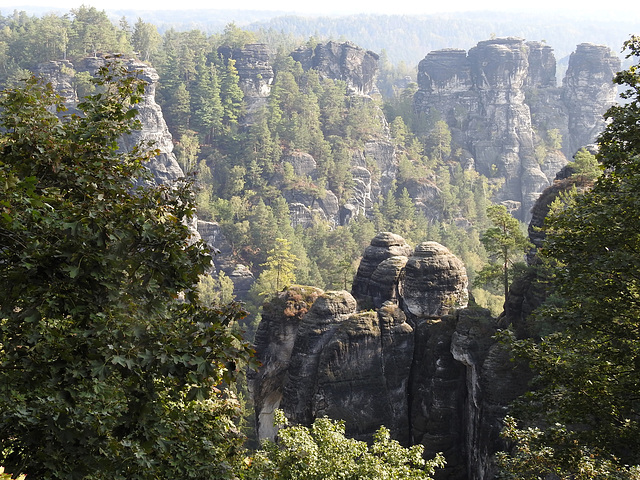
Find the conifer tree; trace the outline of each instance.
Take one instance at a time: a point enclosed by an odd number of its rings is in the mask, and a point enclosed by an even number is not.
[[[200,135],[204,144],[212,144],[215,135],[220,129],[222,125],[223,111],[220,95],[220,85],[215,65],[206,65],[205,53],[201,53],[198,58],[196,69],[196,81],[191,94],[191,109],[193,113],[193,126]]]
[[[162,42],[162,38],[159,34],[155,25],[144,22],[140,16],[134,26],[131,41],[133,47],[143,61],[149,61],[152,55],[155,53]]]
[[[235,67],[235,60],[228,59],[224,68],[221,82],[220,91],[223,113],[223,124],[230,128],[237,126],[238,121],[243,112],[243,101],[244,95],[239,85],[239,78],[237,70]]]
[[[505,205],[491,205],[487,210],[487,215],[493,225],[482,234],[481,240],[491,259],[490,263],[477,273],[476,281],[480,285],[492,282],[500,282],[504,290],[504,299],[507,297],[514,266],[518,263],[523,263],[525,253],[531,246],[527,238],[521,230],[520,222],[508,213]]]

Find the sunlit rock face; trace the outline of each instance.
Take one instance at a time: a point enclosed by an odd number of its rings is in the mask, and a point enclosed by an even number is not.
[[[618,92],[612,82],[612,78],[621,68],[620,59],[606,46],[583,43],[577,46],[576,51],[571,54],[567,71],[563,83],[563,99],[569,112],[568,139],[571,155],[580,148],[594,142],[598,134],[605,128],[605,121],[602,115],[604,106],[609,106],[615,103]]]
[[[402,301],[406,310],[417,317],[440,317],[457,308],[466,308],[468,304],[468,281],[465,267],[461,261],[446,248],[436,242],[423,242],[416,247],[406,263],[400,288]]]
[[[165,121],[160,107],[155,101],[155,93],[159,76],[154,68],[144,63],[134,59],[121,59],[119,60],[128,71],[133,73],[146,82],[145,90],[141,100],[136,106],[141,128],[122,138],[120,142],[121,149],[131,150],[135,144],[151,142],[151,147],[159,150],[159,154],[146,164],[158,183],[168,183],[183,177],[184,173],[179,165],[173,152],[173,141]],[[40,75],[53,85],[54,89],[65,98],[67,106],[72,112],[79,100],[73,84],[73,77],[76,73],[87,72],[93,75],[107,63],[108,56],[85,57],[74,65],[69,61],[53,61],[42,64],[36,69],[36,74]]]
[[[493,471],[492,455],[500,445],[500,421],[510,400],[522,391],[523,383],[506,353],[493,338],[497,328],[496,322],[484,309],[468,308],[467,276],[463,263],[437,242],[424,242],[413,248],[400,236],[389,232],[380,232],[366,248],[351,291],[324,291],[294,285],[265,304],[255,343],[258,358],[263,365],[249,377],[256,410],[256,427],[259,438],[274,438],[273,411],[280,407],[291,421],[309,425],[317,417],[327,416],[345,421],[347,435],[368,441],[382,424],[389,428],[393,437],[406,445],[423,444],[427,458],[444,451],[448,466],[436,475],[442,479],[467,480],[490,479]]]
[[[332,79],[344,81],[353,93],[362,94],[368,94],[374,89],[379,57],[376,53],[362,49],[350,42],[341,43],[331,41],[324,43],[320,43],[314,46],[304,46],[297,49],[291,54],[292,58],[301,63],[304,70],[315,69],[321,75]]]
[[[365,250],[352,285],[352,292],[361,309],[374,308],[380,308],[387,300],[398,300],[398,287],[401,273],[411,253],[412,249],[401,236],[388,232],[382,232],[372,239],[371,243]]]
[[[593,142],[604,126],[602,115],[616,100],[616,88],[611,81],[621,62],[608,47],[586,44],[580,44],[572,55],[562,88],[556,85],[556,61],[551,47],[541,42],[526,42],[521,38],[509,37],[482,41],[469,51],[450,49],[431,52],[419,64],[418,81],[419,89],[414,98],[414,109],[429,118],[445,120],[450,128],[454,144],[463,153],[459,156],[485,176],[503,180],[494,200],[507,203],[521,220],[529,221],[531,209],[539,195],[553,180],[558,170],[562,168],[579,148]]]

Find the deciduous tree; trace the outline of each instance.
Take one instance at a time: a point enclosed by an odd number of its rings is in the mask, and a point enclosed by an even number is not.
[[[232,326],[243,314],[236,306],[202,307],[195,286],[212,261],[205,244],[194,240],[188,225],[194,214],[194,195],[187,181],[170,186],[153,186],[143,163],[157,152],[140,145],[128,152],[118,150],[118,139],[137,127],[135,105],[141,98],[143,83],[113,64],[101,70],[101,93],[86,98],[78,107],[80,114],[55,116],[56,109],[62,114],[62,101],[50,88],[33,79],[20,88],[3,92],[0,102],[0,350],[0,462],[7,470],[43,479],[57,478],[74,479],[230,478],[242,440],[232,421],[239,413],[238,403],[221,389],[222,380],[233,381],[237,364],[249,359],[250,350]]]
[[[590,191],[575,196],[568,204],[552,213],[546,228],[547,239],[542,254],[552,268],[556,297],[538,315],[538,319],[556,327],[556,332],[543,336],[539,343],[529,340],[513,341],[514,350],[530,362],[537,376],[534,390],[522,400],[522,407],[515,411],[518,423],[507,423],[506,436],[515,442],[515,449],[502,457],[504,478],[539,478],[549,474],[562,479],[602,479],[619,478],[636,479],[640,477],[640,295],[640,218],[637,213],[640,199],[640,75],[635,65],[615,76],[615,83],[629,87],[623,95],[627,100],[626,104],[612,107],[605,116],[611,121],[601,136],[599,158],[605,169]],[[640,57],[640,38],[632,37],[626,44],[631,56]]]
[[[252,462],[246,473],[247,480],[291,480],[295,479],[316,480],[338,479],[351,480],[431,480],[437,468],[444,466],[445,462],[441,454],[430,460],[425,460],[422,455],[423,447],[418,445],[406,448],[390,438],[390,432],[382,426],[375,435],[372,445],[345,437],[345,422],[331,420],[325,417],[316,419],[311,427],[288,425],[282,411],[277,411],[276,418],[283,428],[279,430],[276,442],[267,442],[252,458]]]

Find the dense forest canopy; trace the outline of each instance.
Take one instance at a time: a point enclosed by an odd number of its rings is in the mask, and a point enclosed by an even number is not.
[[[267,288],[259,276],[268,273],[268,254],[280,239],[286,239],[297,262],[292,277],[296,282],[330,288],[348,288],[362,251],[377,231],[393,230],[414,244],[426,238],[443,243],[464,261],[472,278],[490,259],[479,237],[491,225],[485,212],[494,191],[500,187],[500,177],[488,178],[462,166],[461,149],[452,138],[448,124],[437,115],[417,114],[413,106],[415,69],[402,63],[394,66],[389,53],[381,52],[376,94],[370,97],[353,95],[344,81],[327,78],[312,69],[306,70],[288,54],[302,45],[312,49],[324,34],[304,38],[288,33],[285,26],[242,29],[232,22],[217,33],[169,28],[162,31],[142,17],[130,22],[125,15],[113,22],[106,12],[84,5],[65,14],[49,13],[39,17],[16,11],[0,18],[0,83],[11,85],[46,61],[66,59],[75,96],[93,93],[88,71],[74,71],[73,62],[104,51],[133,55],[154,66],[160,77],[155,95],[175,143],[175,154],[184,172],[198,175],[198,218],[219,223],[236,262],[248,266],[257,281],[246,299],[253,314],[257,313]],[[322,219],[307,220],[306,228],[289,222],[291,203],[299,199],[325,201],[329,190],[339,207],[350,201],[358,183],[349,165],[354,151],[371,141],[390,141],[397,150],[397,176],[372,198],[369,215],[359,216],[352,223],[336,226]],[[233,49],[257,42],[267,43],[273,75],[268,99],[250,106],[241,87]],[[475,295],[479,302],[499,312],[503,288],[476,282]],[[298,152],[310,153],[316,165],[313,175],[293,171],[285,157]],[[434,33],[439,30],[421,28],[418,19],[389,17],[381,24],[372,16],[371,24],[387,30],[391,21]],[[415,199],[416,191],[436,192],[436,204],[420,207]],[[382,174],[369,158],[363,159],[374,176]],[[353,22],[369,21],[369,17],[361,17]],[[220,291],[219,282],[208,285]],[[428,47],[419,44],[423,56]],[[337,245],[341,255],[333,254]]]
[[[494,33],[530,36],[534,30],[505,31],[505,17],[458,19],[363,16],[329,21],[282,17],[242,28],[230,22],[222,28],[184,29],[178,24],[159,27],[147,18],[109,17],[106,12],[84,5],[67,13],[34,16],[18,11],[0,18],[0,83],[7,88],[2,105],[2,170],[0,276],[3,287],[1,319],[4,394],[0,436],[2,460],[18,471],[57,479],[72,470],[74,478],[149,478],[172,467],[181,476],[231,478],[239,471],[247,478],[277,477],[286,466],[292,479],[310,467],[297,456],[299,440],[312,452],[327,447],[327,437],[345,447],[350,470],[374,476],[379,457],[396,477],[416,467],[426,479],[441,461],[422,462],[420,449],[402,450],[382,429],[372,447],[342,438],[342,424],[322,420],[312,427],[283,429],[283,443],[267,446],[253,461],[244,455],[237,423],[240,410],[233,388],[239,368],[251,359],[249,345],[265,298],[293,283],[348,290],[362,253],[377,232],[393,231],[414,245],[426,239],[440,242],[464,261],[472,284],[474,300],[500,314],[514,268],[522,270],[523,252],[531,247],[505,206],[492,206],[493,195],[504,183],[497,166],[485,176],[467,165],[460,139],[440,113],[414,109],[416,52],[447,46],[468,46]],[[506,434],[524,448],[501,457],[505,475],[515,478],[534,461],[532,479],[539,473],[536,455],[554,442],[561,459],[548,471],[572,479],[583,455],[593,455],[594,479],[608,468],[624,479],[638,473],[621,463],[636,464],[637,422],[635,232],[637,73],[633,67],[617,76],[617,83],[630,86],[625,105],[611,109],[598,160],[609,168],[589,193],[558,201],[550,221],[544,274],[557,283],[558,293],[540,314],[542,342],[513,340],[513,347],[538,367],[540,388],[532,405],[554,406],[543,420],[523,416],[531,430],[510,422]],[[119,151],[117,138],[131,131],[144,86],[122,72],[96,74],[79,66],[83,59],[103,60],[108,52],[136,58],[159,73],[154,92],[171,135],[176,159],[186,176],[173,187],[153,187],[141,164],[157,151]],[[329,38],[356,40],[365,48],[380,50],[376,88],[363,92],[346,78],[335,78],[292,58],[292,50],[310,51]],[[223,270],[209,276],[210,258],[201,242],[192,243],[185,220],[197,220],[218,226],[228,246],[228,262],[245,267],[253,281],[243,296],[249,319],[231,301],[240,295]],[[558,129],[548,128],[531,145],[531,158],[539,162],[562,146]],[[46,63],[69,84],[64,98],[28,77]],[[242,84],[241,59],[247,45],[259,45],[250,54],[266,58],[252,85]],[[593,182],[603,171],[586,149],[576,156],[572,169]],[[375,43],[402,24],[414,41],[402,48]],[[556,47],[571,49],[581,40],[575,30],[552,27]],[[376,186],[360,210],[355,199],[363,182],[363,174]],[[383,152],[393,150],[394,176],[386,175]],[[589,40],[618,45],[623,41],[591,32]],[[335,470],[322,454],[313,468]],[[635,36],[627,45],[635,57],[640,51]],[[353,215],[343,222],[335,218],[346,210]],[[43,436],[40,419],[52,418]],[[599,373],[585,386],[591,366]],[[446,32],[461,32],[441,45]],[[388,451],[401,455],[394,465]],[[372,27],[361,33],[363,21]]]

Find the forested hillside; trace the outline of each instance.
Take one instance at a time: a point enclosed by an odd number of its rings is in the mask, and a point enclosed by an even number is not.
[[[353,478],[376,478],[383,468],[392,478],[431,478],[445,449],[450,463],[441,478],[489,479],[497,472],[494,454],[499,447],[510,450],[498,457],[504,478],[637,478],[637,158],[638,78],[635,66],[615,76],[617,84],[631,87],[617,106],[613,78],[621,63],[595,28],[588,39],[568,28],[557,36],[560,55],[571,53],[565,72],[556,58],[550,38],[519,39],[539,30],[520,19],[479,15],[463,20],[362,16],[348,19],[281,18],[241,28],[232,23],[213,33],[210,29],[161,28],[145,18],[115,20],[87,5],[66,13],[0,15],[0,455],[17,471],[44,478],[163,478],[168,470],[186,478],[325,478],[342,462]],[[245,455],[239,425],[245,392],[235,381],[252,361],[249,343],[264,315],[256,343],[264,367],[250,382],[265,394],[256,405],[257,424],[267,438],[281,402],[294,421],[311,424],[315,413],[345,410],[346,430],[371,442],[344,439],[345,425],[320,419],[311,428],[292,426],[253,457]],[[534,375],[536,393],[523,397],[503,434],[517,446],[497,438],[510,401],[525,391],[525,382]],[[409,37],[401,53],[381,32],[398,32]],[[510,352],[523,356],[533,371],[513,365]],[[640,54],[638,38],[626,42],[633,58]],[[519,220],[533,219],[528,241]],[[390,435],[422,446],[404,449]],[[378,427],[384,412],[392,430]]]
[[[156,98],[174,140],[176,156],[184,172],[197,175],[200,186],[198,219],[218,223],[231,254],[213,286],[227,299],[231,294],[228,276],[238,263],[247,266],[255,282],[249,291],[237,292],[255,314],[265,294],[281,284],[273,285],[273,261],[269,253],[286,241],[289,262],[295,265],[284,284],[294,281],[326,288],[348,288],[363,250],[376,231],[393,231],[416,243],[424,239],[440,241],[465,261],[471,280],[489,259],[479,235],[490,225],[485,212],[489,201],[501,184],[502,173],[465,168],[463,145],[451,137],[452,124],[437,115],[417,112],[413,103],[418,86],[407,78],[407,67],[394,67],[384,56],[378,60],[369,85],[355,89],[348,78],[303,66],[289,54],[301,46],[311,51],[319,44],[316,37],[299,42],[295,37],[263,29],[253,32],[229,24],[221,34],[207,34],[200,30],[180,31],[168,29],[161,36],[156,26],[140,18],[131,25],[124,17],[114,25],[104,12],[82,6],[66,15],[49,14],[38,18],[19,11],[2,19],[0,81],[10,85],[47,61],[68,59],[73,95],[80,96],[93,92],[88,72],[73,72],[73,61],[106,51],[136,56],[156,68],[159,76]],[[499,310],[500,291],[476,287],[476,299]],[[247,53],[242,47],[262,41],[264,45]]]

